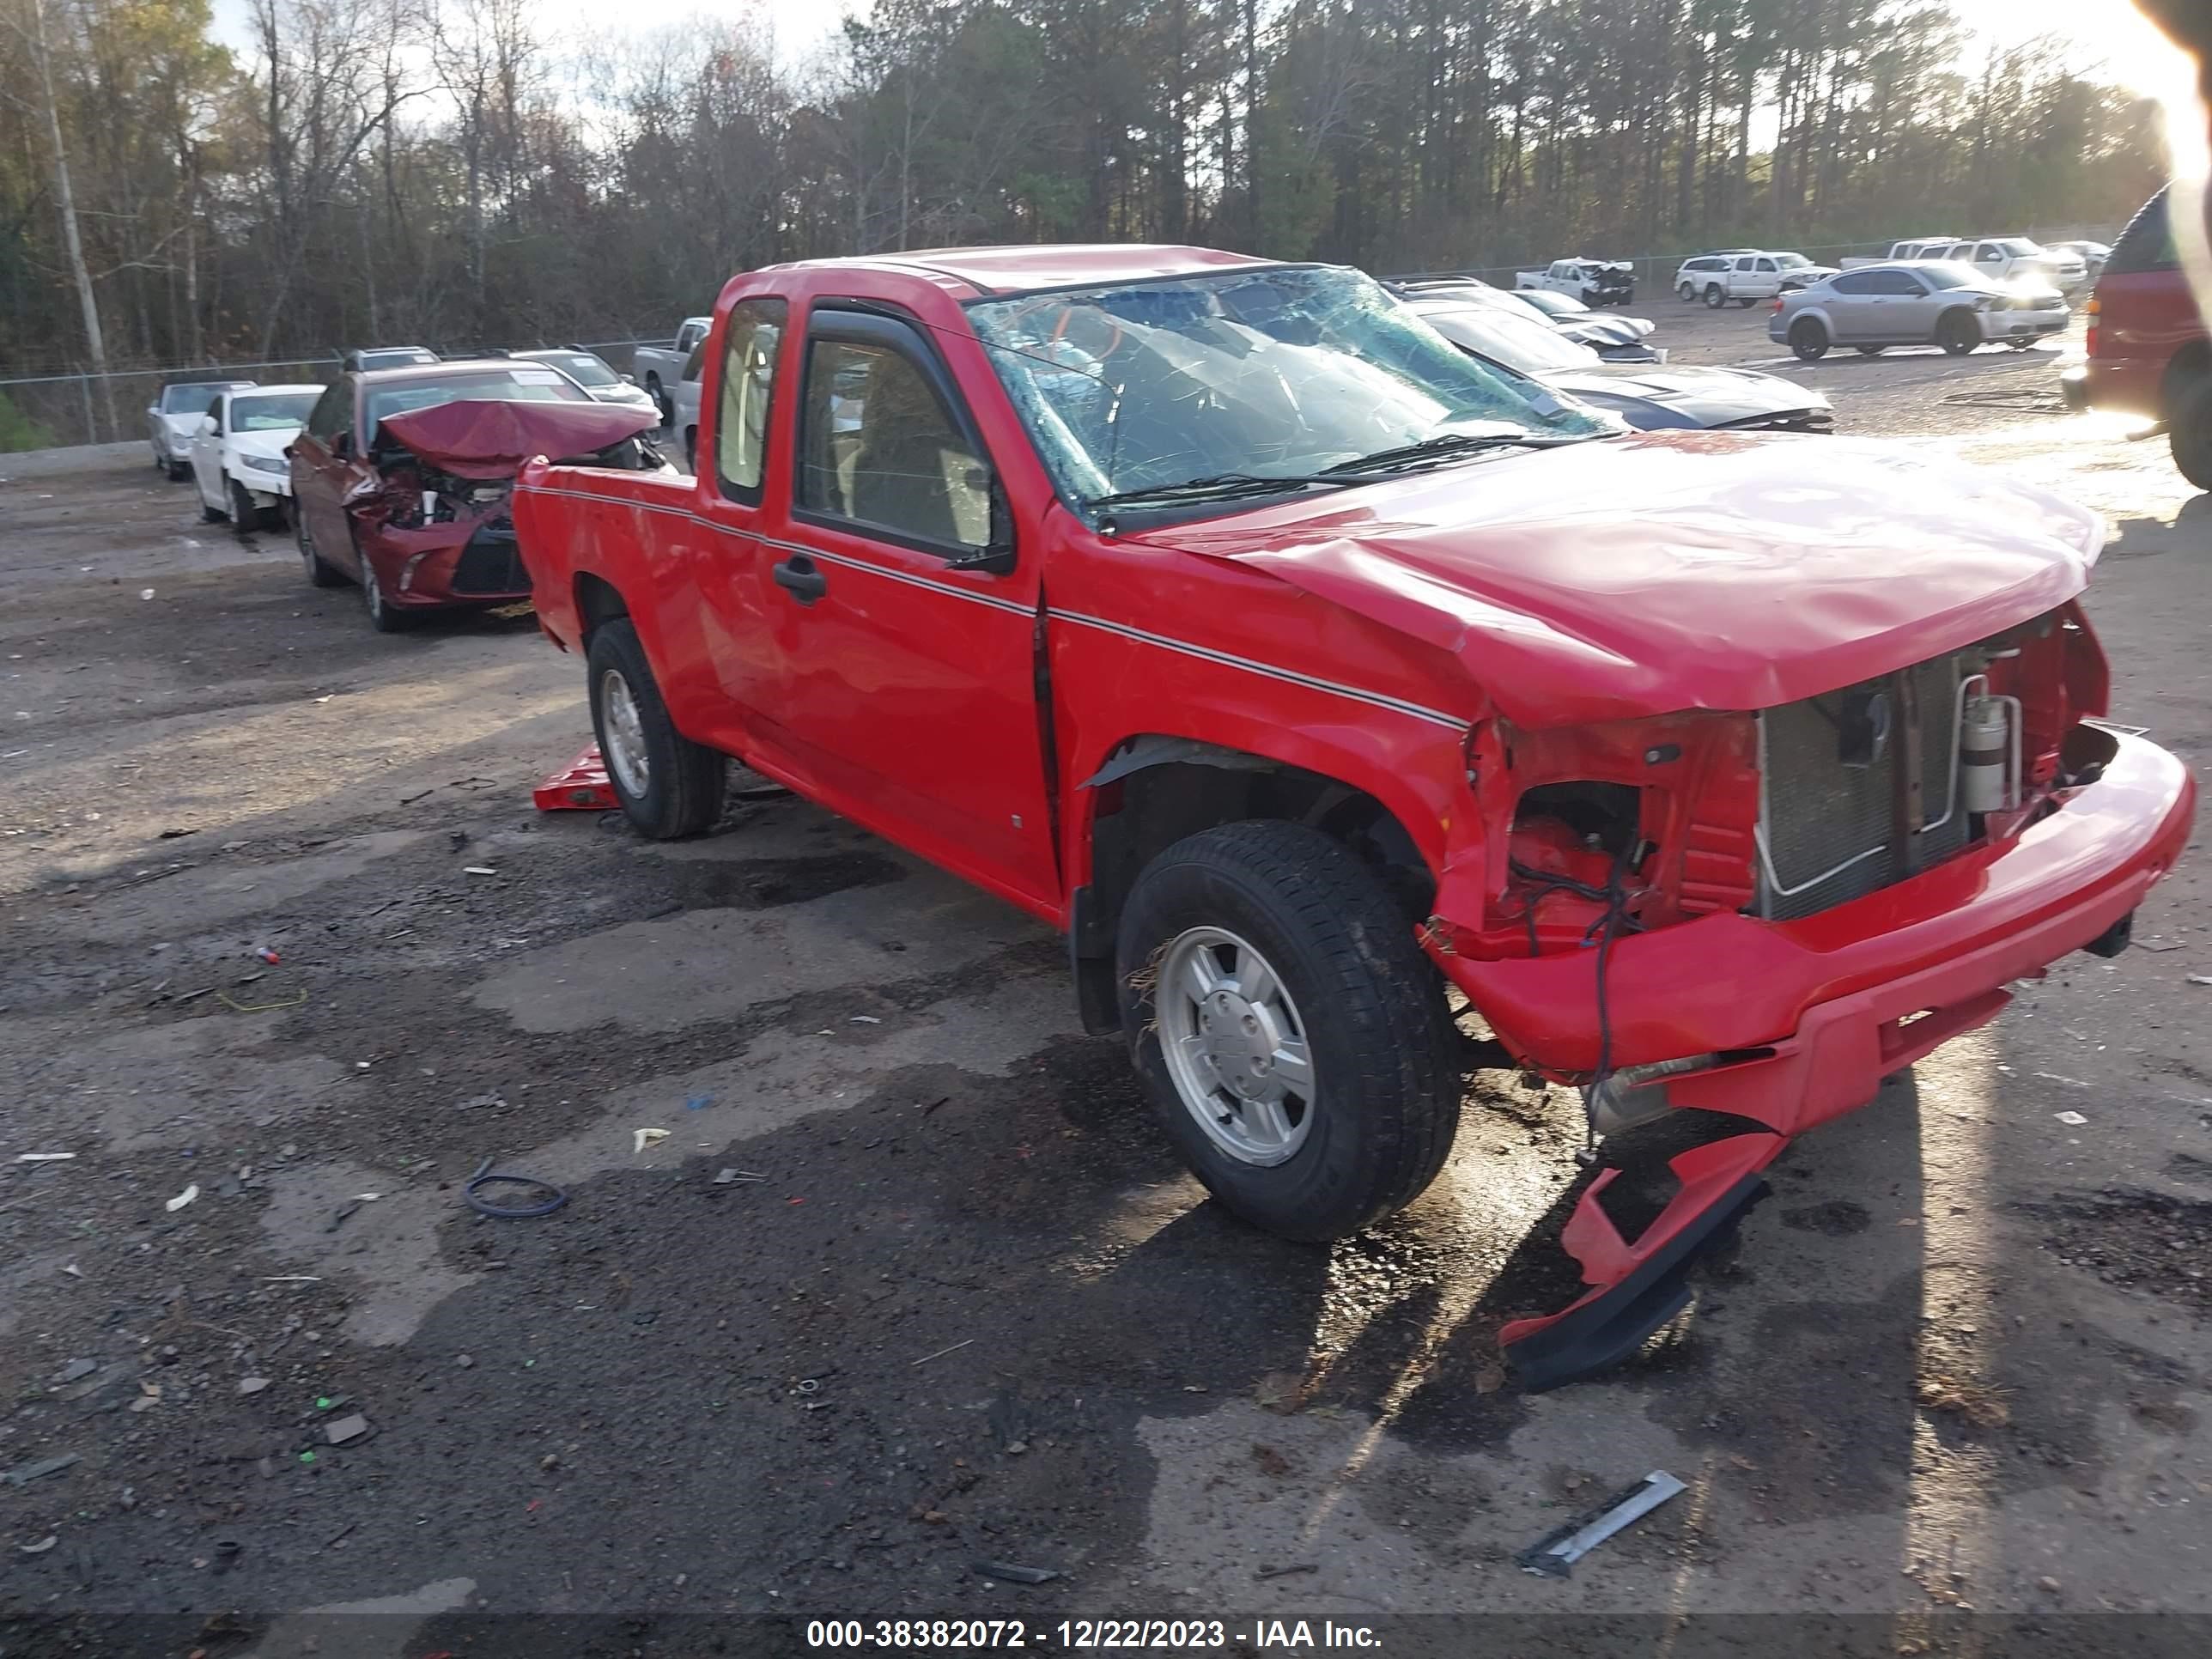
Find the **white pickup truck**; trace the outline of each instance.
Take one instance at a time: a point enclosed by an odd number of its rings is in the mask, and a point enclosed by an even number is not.
[[[1982,276],[1998,283],[2027,280],[2055,287],[2070,300],[2090,283],[2090,272],[2080,252],[2069,249],[2046,249],[2025,236],[2000,236],[1975,239],[1917,239],[1893,243],[1889,252],[1881,258],[1846,258],[1840,263],[1845,267],[1900,261],[1941,260],[1970,264]]]
[[[633,348],[632,375],[636,383],[643,387],[660,410],[664,425],[673,425],[675,414],[672,395],[682,377],[688,358],[707,336],[713,320],[708,316],[685,318],[669,347],[641,345]]]
[[[1634,267],[1632,262],[1596,260],[1585,258],[1556,260],[1545,269],[1516,271],[1516,289],[1565,293],[1590,306],[1630,301],[1634,295]]]

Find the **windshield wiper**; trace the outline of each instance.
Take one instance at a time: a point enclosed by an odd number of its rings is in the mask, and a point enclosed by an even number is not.
[[[1334,474],[1330,476],[1227,474],[1206,477],[1088,497],[1084,504],[1093,507],[1146,502],[1171,502],[1224,500],[1312,486],[1341,489],[1360,482],[1357,477]]]
[[[1586,441],[1582,437],[1549,437],[1522,432],[1474,434],[1446,434],[1364,456],[1323,469],[1332,478],[1348,477],[1423,461],[1443,459],[1454,454],[1505,447],[1553,447]]]

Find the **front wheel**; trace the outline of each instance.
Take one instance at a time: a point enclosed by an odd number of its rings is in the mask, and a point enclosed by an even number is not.
[[[1461,1079],[1455,1034],[1437,971],[1417,946],[1410,923],[1370,869],[1340,843],[1310,828],[1278,821],[1246,821],[1204,830],[1167,848],[1139,875],[1120,918],[1116,977],[1133,1062],[1168,1136],[1198,1178],[1225,1207],[1252,1224],[1292,1240],[1324,1241],[1346,1237],[1411,1203],[1433,1180],[1449,1152],[1460,1114]]]
[[[660,425],[666,428],[672,425],[674,414],[672,404],[665,394],[657,374],[648,373],[645,383],[645,389],[652,398],[660,416]]]
[[[696,836],[712,827],[722,812],[727,764],[722,754],[684,738],[673,725],[634,626],[626,617],[605,622],[592,633],[586,653],[589,696],[596,735],[610,781],[632,825],[650,839],[668,840]]]
[[[1960,356],[1970,353],[1983,343],[1980,327],[1971,313],[1955,310],[1945,314],[1938,322],[1935,342],[1948,354]]]
[[[235,530],[242,536],[260,526],[262,511],[254,502],[249,491],[234,478],[228,484],[231,506],[229,514]]]
[[[1826,355],[1831,343],[1825,325],[1816,318],[1807,317],[1800,319],[1791,325],[1787,337],[1792,352],[1801,360],[1808,362],[1816,361]]]
[[[1887,348],[1881,345],[1862,345],[1854,348],[1859,354],[1865,356],[1877,356],[1882,354]]]
[[[356,541],[360,573],[358,580],[367,620],[374,631],[387,635],[404,631],[414,619],[411,615],[393,606],[388,602],[374,564],[364,553],[360,553]]]

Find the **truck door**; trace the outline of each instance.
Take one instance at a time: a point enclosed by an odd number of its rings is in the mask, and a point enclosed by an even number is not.
[[[781,728],[794,763],[817,778],[825,799],[929,857],[1006,895],[1056,911],[1060,897],[1035,680],[1039,575],[1035,551],[1015,545],[989,456],[955,379],[923,331],[900,319],[817,300],[810,310],[789,428],[795,437],[787,526],[763,554],[774,596],[768,607],[781,674],[770,717]]]
[[[1756,259],[1754,270],[1749,286],[1740,289],[1735,297],[1741,299],[1757,299],[1771,298],[1781,291],[1781,273],[1777,262],[1771,257],[1761,256]]]

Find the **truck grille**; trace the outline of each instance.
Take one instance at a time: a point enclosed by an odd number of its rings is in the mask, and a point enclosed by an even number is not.
[[[1887,680],[1876,680],[1759,713],[1762,788],[1756,914],[1778,920],[1804,916],[1879,890],[1905,877],[1891,844],[1897,769],[1907,750],[1903,731],[1893,731],[1869,764],[1849,764],[1844,756],[1848,712],[1856,700],[1895,690]],[[1967,841],[1967,814],[1958,805],[1955,757],[1960,668],[1957,658],[1944,655],[1909,670],[1918,711],[1923,827],[1915,838],[1917,868],[1924,869],[1957,853]]]
[[[503,519],[488,522],[474,531],[456,564],[451,583],[451,592],[456,595],[503,596],[529,593],[532,583],[519,553],[516,537],[511,521]]]

